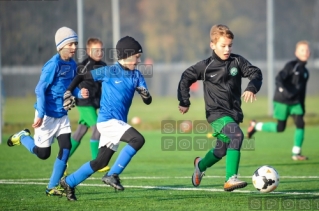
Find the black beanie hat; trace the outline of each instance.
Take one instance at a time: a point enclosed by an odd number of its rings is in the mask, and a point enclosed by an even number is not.
[[[118,58],[118,60],[127,58],[138,53],[142,53],[143,52],[142,47],[135,39],[129,36],[125,36],[118,41],[116,47]]]

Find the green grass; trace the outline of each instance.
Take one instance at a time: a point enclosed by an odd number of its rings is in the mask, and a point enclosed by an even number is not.
[[[243,150],[239,170],[240,178],[248,182],[248,186],[243,189],[229,193],[222,190],[225,178],[225,158],[206,171],[206,175],[198,188],[194,188],[191,183],[191,176],[193,172],[193,159],[197,156],[204,156],[207,151],[197,151],[193,149],[185,151],[177,150],[165,152],[162,148],[162,138],[166,136],[159,129],[155,130],[156,122],[165,119],[177,120],[188,119],[195,120],[204,119],[203,105],[201,101],[193,101],[190,113],[183,116],[178,113],[176,100],[154,98],[154,107],[142,105],[137,98],[131,110],[130,117],[139,115],[144,123],[140,125],[142,133],[145,137],[146,143],[133,159],[130,164],[121,175],[122,183],[126,189],[122,192],[116,192],[101,182],[102,173],[96,173],[88,180],[76,188],[76,193],[78,198],[78,202],[68,202],[65,197],[47,197],[44,192],[52,170],[52,166],[58,151],[58,143],[53,143],[51,156],[48,160],[42,161],[31,154],[22,146],[9,148],[5,142],[13,130],[24,124],[31,124],[33,118],[32,99],[17,100],[11,99],[6,100],[5,118],[6,124],[3,139],[4,143],[0,145],[0,210],[161,210],[253,210],[253,205],[258,205],[262,202],[263,210],[283,210],[285,205],[292,200],[295,210],[319,210],[319,198],[318,173],[319,157],[318,150],[319,146],[318,137],[319,124],[308,126],[306,130],[303,153],[311,158],[304,162],[291,161],[291,152],[294,128],[289,126],[284,133],[276,134],[259,132],[255,135],[254,150],[248,151]],[[270,165],[276,168],[281,177],[279,186],[273,193],[261,194],[256,191],[251,183],[251,175],[260,165]],[[73,172],[83,164],[90,160],[89,139],[87,134],[77,151],[69,161],[69,172]],[[243,104],[244,110],[247,118],[243,124],[243,131],[250,118],[266,119],[272,120],[266,114],[266,104],[266,99],[261,98],[254,104]],[[315,114],[318,98],[313,97],[308,103],[307,110],[314,115],[307,117],[307,121],[317,122],[318,114]],[[75,108],[70,113],[71,122],[76,122],[77,112]],[[118,154],[117,152],[110,163],[111,166]],[[151,126],[147,129],[148,122],[152,122]],[[274,201],[278,204],[270,204]]]

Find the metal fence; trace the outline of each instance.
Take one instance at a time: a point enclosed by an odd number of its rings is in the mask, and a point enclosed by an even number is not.
[[[155,96],[165,96],[176,97],[178,83],[182,73],[185,69],[192,65],[192,63],[177,63],[173,64],[156,64],[149,66],[146,73],[145,68],[141,70],[145,75],[146,80],[151,93]],[[30,67],[2,67],[3,77],[3,83],[4,93],[6,97],[23,97],[29,95],[34,95],[34,90],[40,76],[42,66],[34,66]],[[307,94],[313,95],[318,94],[319,86],[319,61],[313,60],[309,61],[307,66],[310,72],[310,77],[307,89]],[[267,81],[267,65],[266,61],[252,61],[253,64],[261,69],[263,73],[263,85],[258,95],[267,95],[268,82]],[[284,66],[285,62],[283,61],[279,61],[275,63],[275,69],[276,71],[274,75]],[[202,96],[202,84],[200,81],[197,96]],[[243,79],[242,89],[244,90],[248,82],[248,79]]]

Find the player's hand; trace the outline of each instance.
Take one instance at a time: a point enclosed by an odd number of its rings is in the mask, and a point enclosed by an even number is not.
[[[69,110],[71,110],[71,108],[75,107],[75,98],[69,90],[68,90],[64,93],[63,100],[63,108],[68,111]]]
[[[180,106],[178,107],[180,112],[180,113],[184,114],[188,112],[189,108],[190,107],[186,107]]]
[[[84,88],[82,88],[81,91],[81,96],[86,99],[87,98],[89,97],[89,93],[88,89]]]
[[[253,100],[255,101],[257,100],[256,96],[253,92],[247,91],[245,91],[242,95],[241,97],[243,98],[244,102],[246,102],[246,103],[250,101],[252,104]]]
[[[37,116],[34,120],[34,123],[32,125],[33,128],[37,128],[41,126],[43,122],[43,119],[38,117]]]

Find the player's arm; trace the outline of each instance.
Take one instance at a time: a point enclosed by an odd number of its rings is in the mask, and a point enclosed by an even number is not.
[[[85,80],[89,80],[93,79],[95,81],[103,80],[103,79],[108,71],[108,67],[106,66],[91,71],[85,72],[86,73],[76,75],[69,86],[64,94],[63,99],[63,106],[65,110],[71,110],[75,105],[75,99],[74,95],[80,98],[87,98],[89,97],[89,93],[87,89],[83,88],[80,90],[77,88],[80,83]]]
[[[85,80],[91,80],[93,79],[95,81],[102,81],[107,74],[108,70],[109,70],[108,66],[104,66],[94,70],[85,72],[86,73],[76,75],[67,89],[69,91],[73,92],[80,83]]]
[[[142,98],[143,102],[147,105],[151,104],[152,100],[152,97],[149,92],[147,88],[147,86],[144,78],[142,74],[138,73],[140,74],[139,77],[138,86],[136,87],[136,91],[139,93]]]
[[[278,90],[275,91],[279,91],[285,98],[290,99],[296,94],[297,94],[297,89],[291,89],[293,88],[288,89],[288,88],[286,85],[286,84],[289,79],[294,68],[294,65],[290,62],[285,65],[285,67],[281,70],[280,70],[275,79],[276,87]]]
[[[55,72],[56,74],[57,65],[53,63],[49,63],[45,65],[42,70],[39,81],[35,89],[36,99],[37,104],[36,105],[36,109],[38,113],[38,118],[43,118],[45,114],[45,94],[46,90],[48,87],[52,82],[54,78]]]
[[[239,66],[241,70],[242,77],[247,78],[250,80],[245,90],[242,95],[244,102],[253,102],[253,100],[256,100],[256,93],[260,90],[262,83],[263,78],[261,70],[257,67],[252,65],[249,61],[244,58],[240,56],[236,59],[238,59]]]
[[[189,108],[191,104],[189,99],[190,97],[190,93],[189,95],[190,90],[190,86],[195,82],[201,78],[201,70],[205,70],[204,62],[202,61],[188,68],[183,72],[180,80],[178,85],[177,94],[178,99],[179,103],[179,110],[181,114],[187,113]]]

